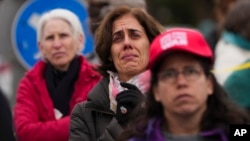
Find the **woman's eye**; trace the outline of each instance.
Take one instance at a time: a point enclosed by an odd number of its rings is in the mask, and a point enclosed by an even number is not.
[[[175,76],[175,72],[171,71],[166,71],[165,73],[164,71],[163,77],[168,78],[176,77]]]
[[[195,70],[193,69],[189,69],[185,72],[190,73],[195,73]]]
[[[139,38],[141,36],[135,33],[131,35],[133,36],[131,37],[135,38]]]
[[[44,39],[47,40],[53,40],[54,36],[48,36]]]
[[[140,33],[139,35],[138,31],[134,31],[130,33],[131,38],[139,38],[140,37]]]
[[[121,40],[123,38],[121,36],[117,36],[113,38],[113,42],[117,42]]]
[[[59,36],[63,38],[68,36],[68,34],[62,34]]]
[[[197,69],[193,68],[189,68],[185,70],[184,69],[184,74],[189,75],[194,75],[199,73],[199,71]]]
[[[188,71],[191,73],[197,73],[199,71],[197,69],[193,68]]]

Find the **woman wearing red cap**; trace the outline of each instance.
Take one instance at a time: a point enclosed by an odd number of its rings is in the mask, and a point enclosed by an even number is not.
[[[120,140],[138,141],[164,141],[168,140],[177,141],[194,141],[212,140],[228,141],[228,134],[229,124],[243,124],[248,122],[249,120],[246,113],[231,102],[222,88],[217,82],[214,76],[211,72],[213,61],[213,57],[210,49],[201,33],[195,30],[186,28],[172,28],[157,37],[152,43],[150,49],[150,63],[149,67],[152,75],[151,84],[146,100],[146,113],[138,117],[134,122],[128,126],[128,130],[124,131]]]

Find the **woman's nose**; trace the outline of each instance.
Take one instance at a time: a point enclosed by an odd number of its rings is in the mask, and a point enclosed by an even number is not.
[[[179,72],[177,76],[176,77],[176,81],[178,84],[182,84],[187,82],[187,81],[183,73]]]
[[[60,47],[61,45],[62,44],[60,39],[59,38],[55,38],[53,42],[53,47]]]
[[[131,38],[130,40],[129,36],[125,36],[124,39],[124,48],[132,47],[131,46]]]

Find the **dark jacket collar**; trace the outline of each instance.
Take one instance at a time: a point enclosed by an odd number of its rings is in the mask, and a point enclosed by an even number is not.
[[[99,81],[96,85],[90,92],[88,96],[87,102],[86,104],[86,108],[90,108],[92,109],[100,112],[104,112],[110,114],[114,114],[114,113],[110,108],[109,92],[108,88],[109,83],[109,79],[108,77],[104,77],[103,79]]]

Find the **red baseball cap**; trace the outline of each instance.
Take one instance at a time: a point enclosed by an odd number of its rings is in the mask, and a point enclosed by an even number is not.
[[[149,69],[153,70],[156,65],[157,64],[161,61],[163,56],[168,53],[174,51],[181,51],[196,55],[202,57],[206,58],[210,60],[211,60],[211,64],[213,64],[213,55],[211,49],[202,34],[198,31],[194,29],[188,28],[171,28],[159,35],[154,39],[150,46],[150,52]]]

